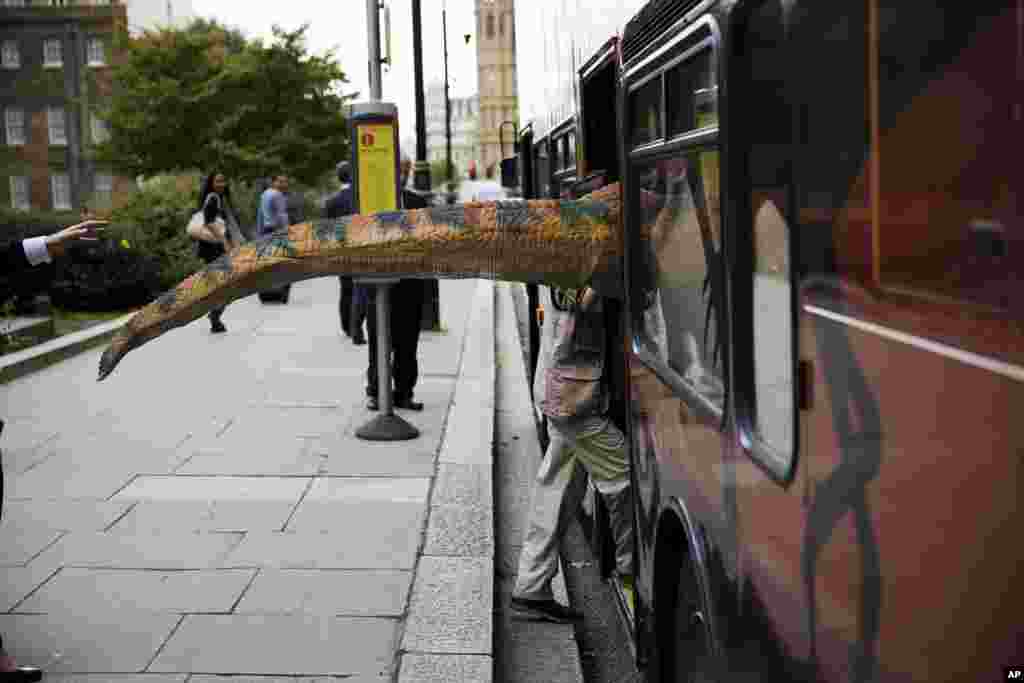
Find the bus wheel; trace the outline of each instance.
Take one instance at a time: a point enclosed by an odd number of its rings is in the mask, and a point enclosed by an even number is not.
[[[659,602],[667,598],[657,609],[654,666],[649,668],[649,683],[703,683],[721,680],[716,668],[709,609],[702,586],[695,573],[691,562],[683,558],[675,588],[667,590],[656,598]]]

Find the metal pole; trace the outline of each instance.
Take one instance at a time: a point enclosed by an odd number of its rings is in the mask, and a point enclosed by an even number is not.
[[[419,436],[419,431],[399,416],[394,415],[391,382],[391,333],[389,325],[389,295],[392,282],[386,281],[376,286],[377,341],[378,363],[378,400],[380,415],[356,430],[356,436],[366,440],[389,441],[413,439]],[[368,39],[370,75],[370,102],[382,101],[382,89],[379,26],[379,9],[378,0],[367,0]]]
[[[453,175],[452,162],[451,139],[451,121],[448,70],[448,57],[447,42],[446,19],[446,9],[442,9],[444,62],[445,94],[446,160],[446,177],[448,184],[448,192],[452,192]]]
[[[414,178],[414,186],[416,190],[426,193],[431,190],[430,167],[426,160],[427,156],[427,141],[422,46],[421,13],[421,0],[412,0],[413,27],[414,71],[416,129],[416,152]]]
[[[377,342],[378,370],[378,397],[379,407],[382,415],[393,415],[393,395],[391,389],[391,333],[389,324],[390,296],[391,283],[379,285],[377,289],[377,304],[376,308],[378,337]]]
[[[379,12],[379,0],[367,0],[367,8],[369,65],[370,101],[380,101],[382,97],[382,81],[380,55]]]

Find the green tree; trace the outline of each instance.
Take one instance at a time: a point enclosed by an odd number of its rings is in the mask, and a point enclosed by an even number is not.
[[[338,160],[348,157],[347,122],[343,113],[345,102],[353,97],[340,91],[347,78],[331,52],[321,56],[308,54],[305,41],[306,25],[292,32],[273,27],[274,39],[266,45],[213,22],[197,21],[184,30],[164,29],[126,38],[126,58],[114,67],[113,80],[119,86],[97,113],[109,122],[110,140],[95,147],[95,161],[129,177],[219,169],[233,179],[248,180],[283,172],[306,184],[315,185]]]

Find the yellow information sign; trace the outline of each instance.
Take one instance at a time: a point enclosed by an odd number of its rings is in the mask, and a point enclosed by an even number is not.
[[[396,148],[393,124],[363,124],[356,127],[358,150],[358,186],[359,212],[364,214],[398,210],[398,203],[396,194],[395,163]]]

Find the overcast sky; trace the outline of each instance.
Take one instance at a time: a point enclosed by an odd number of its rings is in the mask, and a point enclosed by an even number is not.
[[[271,27],[276,24],[286,29],[296,29],[304,23],[310,24],[307,34],[309,51],[319,55],[335,47],[336,58],[348,76],[347,92],[360,91],[360,100],[367,100],[369,92],[366,0],[288,0],[266,3],[249,0],[191,0],[192,13],[240,28],[250,37],[272,38]],[[475,33],[474,1],[468,0],[421,0],[424,78],[426,85],[433,80],[443,81],[442,6],[447,5],[449,70],[452,98],[474,94],[477,88],[476,38],[472,36],[468,45],[462,36]],[[411,0],[387,0],[391,16],[391,43],[392,65],[383,75],[383,98],[398,105],[400,114],[400,135],[403,140],[414,140],[415,130]]]

